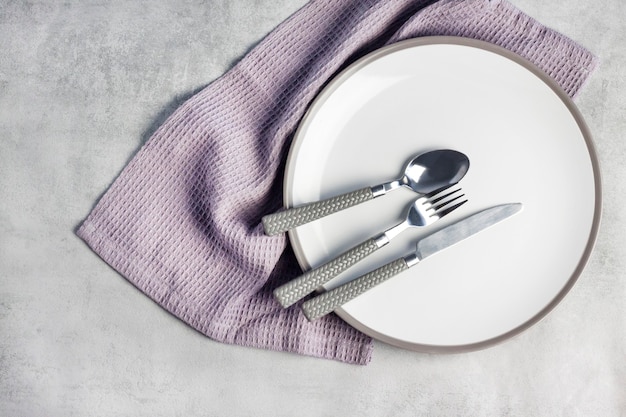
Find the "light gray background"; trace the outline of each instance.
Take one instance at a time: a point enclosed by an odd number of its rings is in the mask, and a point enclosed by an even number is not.
[[[603,174],[604,204],[603,221],[594,253],[578,283],[562,303],[536,326],[502,345],[474,353],[451,355],[419,354],[376,343],[372,364],[364,367],[282,353],[225,345],[205,338],[157,306],[106,265],[74,235],[74,229],[136,150],[181,102],[224,72],[275,26],[304,4],[305,0],[137,1],[0,1],[0,416],[417,416],[626,416],[626,287],[625,214],[626,49],[626,4],[621,0],[546,2],[542,0],[512,0],[519,8],[593,50],[603,62],[577,101],[594,135]]]

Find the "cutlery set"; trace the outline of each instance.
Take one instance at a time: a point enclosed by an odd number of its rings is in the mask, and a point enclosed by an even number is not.
[[[262,220],[266,234],[275,235],[380,196],[402,186],[408,187],[419,195],[407,208],[405,220],[383,232],[357,245],[325,264],[313,269],[275,289],[273,294],[283,307],[288,307],[315,291],[352,266],[386,245],[405,230],[412,227],[427,227],[463,206],[468,201],[458,183],[465,175],[469,168],[469,159],[462,153],[447,149],[427,152],[413,158],[407,165],[403,176],[399,179],[309,204],[284,210],[265,216]],[[495,206],[481,211],[454,223],[419,240],[414,253],[397,259],[347,283],[317,296],[303,303],[302,308],[305,315],[311,321],[323,316],[381,283],[409,268],[431,255],[455,244],[486,228],[503,220],[520,211],[522,206],[519,202]]]

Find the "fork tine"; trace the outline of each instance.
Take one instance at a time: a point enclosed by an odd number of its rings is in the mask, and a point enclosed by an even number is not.
[[[444,200],[461,191],[460,187],[453,190],[442,195],[440,195],[441,193],[442,192],[448,190],[443,190],[438,194],[436,194],[426,201],[426,202],[432,206]]]
[[[452,212],[464,204],[468,202],[468,200],[466,199],[464,200],[446,208],[440,211],[435,212],[430,216],[436,216],[439,218],[441,218]],[[458,196],[461,197],[463,196]]]
[[[453,183],[437,189],[428,193],[424,194],[422,197],[429,199],[443,192],[456,185],[457,185],[457,183]]]
[[[438,211],[442,208],[449,205],[454,202],[466,196],[463,192],[460,194],[446,200],[441,200],[441,199],[435,204],[431,204],[431,209]],[[450,194],[445,197],[451,197],[453,193]],[[461,190],[456,190],[459,191]]]
[[[458,184],[452,184],[424,195],[416,201],[418,209],[428,224],[447,215],[468,202],[464,192]]]

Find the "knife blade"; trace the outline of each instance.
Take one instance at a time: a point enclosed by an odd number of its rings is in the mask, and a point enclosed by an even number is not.
[[[488,208],[441,229],[431,234],[417,242],[415,255],[420,261],[465,239],[517,213],[522,209],[522,203],[509,203]]]
[[[522,203],[509,203],[488,208],[449,225],[423,238],[417,242],[415,252],[405,257],[397,259],[373,271],[314,298],[304,303],[302,307],[305,315],[311,321],[327,314],[344,304],[392,277],[417,264],[424,259],[458,243],[487,228],[500,222],[521,211]]]

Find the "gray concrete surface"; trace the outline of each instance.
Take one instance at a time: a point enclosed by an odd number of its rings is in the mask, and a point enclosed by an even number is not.
[[[587,46],[601,57],[601,65],[577,101],[593,132],[603,172],[604,200],[603,221],[594,253],[582,277],[563,303],[536,326],[502,345],[474,353],[441,356],[414,353],[377,343],[371,365],[361,367],[281,353],[224,345],[205,338],[162,310],[101,261],[74,234],[74,230],[106,187],[161,122],[184,99],[220,75],[276,25],[304,4],[305,0],[137,1],[18,1],[0,0],[0,416],[395,416],[626,416],[626,244],[625,142],[626,120],[626,4],[621,0],[550,2],[538,0],[512,0],[522,10]]]

